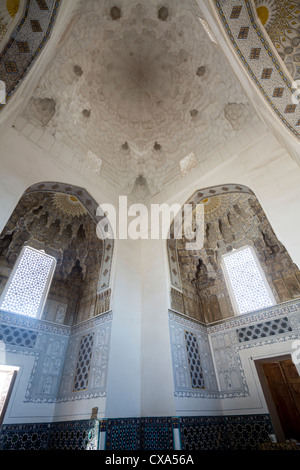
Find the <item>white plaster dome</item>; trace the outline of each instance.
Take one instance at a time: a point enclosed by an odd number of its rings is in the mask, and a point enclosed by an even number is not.
[[[45,72],[32,99],[52,99],[56,105],[47,124],[53,134],[57,133],[72,140],[81,148],[90,150],[103,161],[102,172],[107,178],[111,178],[122,192],[130,193],[141,176],[146,179],[148,190],[154,195],[168,180],[181,177],[179,162],[192,152],[198,163],[204,160],[207,152],[215,146],[234,136],[236,131],[253,116],[240,85],[232,74],[226,61],[211,41],[199,20],[201,13],[193,0],[168,0],[161,4],[153,0],[102,0],[85,0],[79,4],[78,12],[53,61]],[[234,102],[239,109],[231,121],[225,106]]]

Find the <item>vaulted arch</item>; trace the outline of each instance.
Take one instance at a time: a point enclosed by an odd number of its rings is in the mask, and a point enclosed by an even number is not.
[[[108,240],[99,232],[98,223],[101,219],[96,202],[85,189],[61,183],[49,182],[34,184],[26,190],[7,223],[0,237],[0,247],[3,269],[8,275],[22,248],[26,244],[39,250],[43,250],[57,259],[57,265],[54,277],[44,312],[44,318],[53,321],[56,317],[56,310],[64,313],[58,321],[64,321],[68,324],[76,323],[109,309],[110,299],[110,283],[111,265],[113,253],[113,240]],[[7,276],[3,275],[2,284],[6,282]]]
[[[168,250],[171,284],[171,307],[176,310],[204,323],[209,323],[233,316],[235,313],[222,267],[222,260],[225,255],[246,246],[251,246],[261,266],[276,303],[286,301],[300,296],[300,273],[297,266],[293,262],[286,249],[277,238],[255,194],[246,186],[232,184],[212,187],[197,191],[188,199],[187,204],[197,205],[201,203],[204,207],[204,240],[203,247],[196,250],[186,250],[186,237],[168,239]]]

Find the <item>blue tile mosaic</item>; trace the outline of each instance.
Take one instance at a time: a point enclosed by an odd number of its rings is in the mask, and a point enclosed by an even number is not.
[[[57,423],[52,423],[49,441],[49,450],[98,450],[100,422],[99,420],[84,420],[82,421],[73,421]]]
[[[183,417],[179,418],[179,425],[182,450],[225,450],[230,448],[230,444],[226,424],[224,417]]]
[[[269,435],[274,434],[274,430],[269,415],[257,415],[235,416],[226,416],[227,431],[230,438],[231,449],[236,450],[255,450],[259,449],[260,445],[270,441]]]
[[[104,420],[93,419],[63,422],[48,424],[31,424],[3,425],[0,431],[0,450],[100,450],[100,433],[106,433],[106,439],[105,450],[149,450],[162,451],[174,450],[174,441],[173,432],[174,428],[179,428],[182,450],[193,451],[216,450],[258,450],[262,445],[270,442],[269,435],[275,433],[268,414],[261,415],[229,416],[168,417],[112,419]]]
[[[107,421],[106,442],[106,450],[136,450],[140,449],[140,419],[136,418],[130,418],[126,419],[115,419]]]
[[[48,444],[49,436],[51,425],[49,424],[23,424],[17,425],[3,425],[1,429],[0,436],[0,450],[25,450],[29,451],[34,450],[48,450]]]
[[[243,327],[236,330],[240,343],[253,340],[280,334],[292,331],[289,321],[287,317],[283,317],[265,322],[259,323],[252,325],[248,325],[247,327]]]
[[[142,418],[141,423],[141,449],[146,450],[168,450],[173,449],[173,418]]]
[[[36,342],[37,336],[37,332],[26,329],[20,328],[15,327],[3,324],[0,324],[0,340],[4,341],[6,344],[18,346],[23,347],[34,348]]]
[[[264,415],[221,416],[211,417],[185,417],[179,418],[179,424],[182,447],[183,450],[258,450],[261,444],[270,441],[269,434],[275,434],[268,414]]]

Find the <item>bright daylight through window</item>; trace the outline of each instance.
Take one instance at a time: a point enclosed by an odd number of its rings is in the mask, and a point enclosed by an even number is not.
[[[237,314],[242,314],[272,306],[275,302],[270,288],[265,278],[264,274],[254,253],[250,246],[246,246],[223,256],[223,270],[229,289],[230,294]]]
[[[22,250],[12,272],[3,292],[0,303],[0,307],[3,311],[25,315],[30,317],[39,318],[42,312],[56,265],[56,259],[45,253],[26,246]]]

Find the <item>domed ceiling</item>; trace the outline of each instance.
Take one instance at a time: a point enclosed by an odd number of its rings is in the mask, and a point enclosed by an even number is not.
[[[139,197],[155,194],[171,181],[182,176],[182,160],[187,158],[188,165],[195,166],[204,161],[208,152],[218,145],[234,137],[240,129],[257,119],[240,85],[217,46],[211,41],[200,20],[201,14],[195,1],[167,0],[163,3],[152,0],[85,0],[80,2],[72,25],[62,39],[56,55],[45,71],[24,114],[32,119],[38,119],[56,138],[75,143],[83,154],[91,152],[101,160],[101,175],[117,187],[120,194],[137,193]]]

